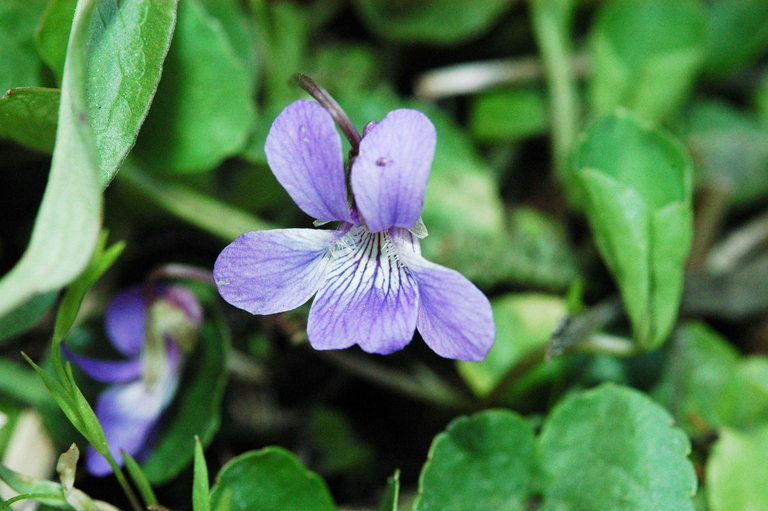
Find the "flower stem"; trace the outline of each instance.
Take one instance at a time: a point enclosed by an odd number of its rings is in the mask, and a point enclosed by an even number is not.
[[[472,410],[473,402],[458,390],[432,373],[410,374],[397,370],[393,370],[383,365],[373,363],[361,357],[334,351],[316,352],[322,358],[333,364],[346,372],[414,399],[442,407],[461,410]]]
[[[577,102],[572,53],[570,45],[570,28],[574,4],[573,0],[533,0],[531,4],[533,26],[545,70],[550,96],[550,114],[552,118],[552,134],[553,158],[557,175],[562,181],[567,170],[568,155],[578,129],[578,119]]]
[[[352,147],[350,152],[350,156],[355,156],[358,152],[361,136],[346,113],[331,95],[311,78],[303,74],[296,74],[293,78],[299,86],[309,94],[324,108],[328,111],[345,135]]]

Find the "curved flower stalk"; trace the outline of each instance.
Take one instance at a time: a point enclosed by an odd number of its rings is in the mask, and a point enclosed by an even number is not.
[[[422,259],[419,238],[427,235],[420,217],[436,142],[436,130],[424,113],[408,109],[393,110],[380,122],[367,124],[346,176],[341,143],[332,115],[317,103],[301,99],[287,106],[272,124],[265,147],[269,165],[280,183],[302,210],[320,223],[339,221],[338,229],[282,229],[244,233],[222,251],[215,263],[214,278],[221,296],[229,303],[253,314],[274,314],[298,307],[316,295],[309,314],[307,332],[310,345],[319,350],[346,348],[356,344],[369,353],[389,354],[409,344],[417,327],[429,347],[443,357],[466,360],[482,360],[494,342],[495,330],[490,304],[482,292],[458,272]]]
[[[116,295],[110,303],[105,314],[105,327],[109,341],[126,359],[117,361],[103,360],[77,355],[65,346],[65,354],[90,377],[110,385],[98,397],[95,412],[103,428],[112,454],[119,464],[123,464],[123,451],[136,458],[145,458],[151,451],[153,436],[160,418],[175,396],[181,374],[183,354],[195,335],[202,319],[202,309],[194,295],[183,286],[157,286],[150,302],[143,288],[134,287]],[[86,465],[90,473],[99,476],[109,475],[112,470],[105,458],[91,447],[86,455]]]

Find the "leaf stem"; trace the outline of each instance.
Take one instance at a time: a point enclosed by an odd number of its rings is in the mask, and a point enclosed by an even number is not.
[[[574,4],[573,0],[533,0],[531,3],[533,27],[540,51],[550,95],[550,113],[552,124],[551,133],[553,157],[556,173],[562,182],[567,169],[568,155],[578,130],[578,109],[572,52],[570,44],[570,28]]]

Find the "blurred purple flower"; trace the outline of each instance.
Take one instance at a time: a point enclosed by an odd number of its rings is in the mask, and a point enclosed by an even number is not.
[[[138,459],[146,457],[151,450],[154,431],[162,414],[174,398],[181,374],[182,350],[174,333],[198,329],[202,316],[202,309],[194,295],[182,286],[157,286],[152,306],[161,304],[159,325],[148,325],[148,318],[152,316],[144,290],[139,287],[133,287],[115,296],[105,312],[105,324],[107,336],[116,350],[128,358],[119,361],[101,360],[75,354],[65,346],[65,354],[90,377],[110,385],[100,395],[94,410],[103,428],[112,454],[119,464],[124,464],[121,450]],[[86,465],[90,473],[99,476],[108,475],[112,470],[105,458],[91,447],[87,453]],[[162,339],[159,354],[152,352],[148,338],[149,328],[156,328]],[[179,319],[187,324],[179,329]]]
[[[492,345],[496,333],[490,305],[483,293],[458,272],[422,259],[418,237],[426,234],[420,216],[436,142],[436,130],[427,117],[419,111],[404,109],[393,110],[380,122],[367,125],[350,171],[352,205],[349,206],[341,141],[331,115],[315,101],[299,100],[286,107],[274,122],[266,140],[265,152],[274,175],[301,209],[321,222],[340,221],[337,230],[285,229],[244,233],[222,251],[214,266],[214,278],[221,296],[229,303],[253,314],[280,313],[300,306],[317,293],[309,314],[307,334],[314,349],[341,349],[357,344],[367,352],[389,354],[409,344],[417,327],[428,346],[443,357],[466,360],[482,360]]]

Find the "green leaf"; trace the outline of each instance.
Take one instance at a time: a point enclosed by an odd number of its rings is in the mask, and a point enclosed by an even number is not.
[[[29,299],[19,307],[0,318],[0,343],[24,332],[32,327],[48,312],[55,302],[57,297],[56,291],[44,294],[35,296]]]
[[[60,97],[60,90],[30,87],[10,89],[0,100],[0,138],[11,140],[31,149],[47,153],[52,152],[54,147]]]
[[[660,380],[652,395],[669,409],[679,425],[690,434],[701,435],[709,433],[722,423],[720,407],[721,397],[738,364],[738,353],[728,341],[701,323],[687,323],[677,331],[670,342]]]
[[[127,470],[130,475],[133,482],[141,495],[145,505],[147,507],[158,504],[158,502],[151,485],[146,476],[137,462],[131,455],[124,451],[121,452]]]
[[[436,44],[455,44],[478,36],[491,26],[510,6],[510,0],[487,0],[480,2],[473,0],[412,0],[408,2],[383,0],[361,0],[354,3],[364,23],[379,36],[401,42],[418,42]]]
[[[484,93],[476,96],[471,105],[469,127],[474,137],[480,141],[496,143],[517,141],[544,133],[549,123],[546,100],[541,91],[529,88],[517,88],[506,90],[500,90]]]
[[[86,88],[88,95],[88,115],[96,135],[101,171],[101,181],[104,186],[111,181],[134,143],[154,97],[171,40],[176,19],[177,0],[135,0],[116,2],[112,0],[100,0],[91,27],[91,39],[89,43],[94,49],[89,52]]]
[[[731,375],[719,396],[719,411],[722,423],[737,428],[751,428],[768,423],[768,359],[764,356],[752,356],[741,360],[735,370],[724,374]]]
[[[538,354],[538,359],[543,359],[543,350],[550,339],[553,332],[566,312],[564,301],[559,297],[537,294],[509,294],[492,300],[493,313],[497,329],[496,341],[483,362],[457,362],[458,371],[472,390],[479,396],[487,396],[500,384],[515,366],[532,354]]]
[[[34,87],[42,84],[42,65],[35,49],[34,42],[34,35],[37,24],[45,9],[47,0],[4,0],[0,5],[0,52],[3,56],[3,64],[0,68],[0,92],[16,87]]]
[[[423,467],[419,482],[419,496],[414,504],[414,511],[465,511],[469,509],[508,510],[522,509],[532,489],[535,463],[535,442],[532,428],[523,418],[508,410],[487,410],[471,417],[462,417],[453,421],[446,431],[435,438],[430,449],[429,460]]]
[[[768,456],[768,425],[749,432],[739,432],[728,429],[723,430],[714,446],[707,465],[706,477],[708,502],[711,511],[731,511],[740,510],[747,511],[768,509],[768,487],[765,483],[768,478],[768,464],[764,463]]]
[[[589,129],[576,150],[569,182],[582,197],[583,206],[600,253],[617,282],[639,346],[645,349],[653,349],[663,342],[673,326],[681,298],[684,268],[692,237],[692,202],[691,165],[686,154],[674,138],[622,110],[614,114],[601,117]]]
[[[88,39],[88,22],[95,6],[94,2],[84,1],[76,17],[69,45],[69,57],[65,71],[56,144],[48,183],[27,250],[17,264],[0,282],[0,315],[8,312],[34,295],[58,289],[76,277],[87,263],[98,236],[102,204],[101,189],[98,180],[98,161],[95,148],[95,138],[86,116],[85,77],[86,47]]]
[[[707,41],[706,24],[702,4],[695,0],[615,0],[603,3],[598,12],[589,36],[593,71],[589,92],[592,106],[597,114],[604,114],[619,106],[625,106],[655,120],[662,120],[674,113],[686,96],[704,59]]]
[[[252,97],[253,80],[243,61],[234,48],[221,22],[209,14],[199,0],[187,0],[180,3],[178,24],[154,105],[138,140],[134,153],[144,166],[170,172],[190,172],[210,170],[226,158],[239,152],[244,145],[255,117],[255,109]]]
[[[66,56],[67,43],[74,15],[77,0],[50,0],[35,34],[35,41],[39,55],[52,71],[58,84],[61,82]]]
[[[398,504],[400,484],[400,473],[398,469],[388,480],[387,489],[380,505],[379,506],[378,511],[398,511]]]
[[[321,477],[305,469],[294,455],[280,448],[269,447],[258,451],[252,451],[236,457],[224,466],[219,473],[211,495],[211,505],[214,510],[222,509],[220,502],[226,498],[230,499],[226,511],[337,511],[331,496]]]
[[[57,349],[57,342],[62,340],[70,330],[76,319],[85,295],[96,282],[114,263],[125,247],[125,242],[118,242],[107,248],[106,244],[108,233],[104,231],[98,241],[93,257],[81,275],[69,285],[58,308],[54,330],[55,349]]]
[[[199,439],[196,436],[195,441],[194,468],[193,491],[192,499],[193,507],[193,511],[210,511],[209,480],[208,475],[208,471],[202,445]]]
[[[724,190],[734,204],[745,204],[764,198],[768,193],[768,129],[757,117],[716,100],[699,100],[692,105],[686,115],[686,140],[700,178],[706,186]]]
[[[571,394],[555,407],[544,424],[540,438],[541,465],[543,472],[543,511],[558,510],[599,511],[611,510],[634,511],[693,511],[692,498],[696,491],[696,476],[687,456],[690,450],[688,438],[679,430],[672,427],[672,419],[664,410],[638,391],[606,384],[592,390]]]
[[[179,392],[174,404],[165,417],[163,430],[150,456],[141,466],[149,481],[156,485],[162,484],[172,479],[192,461],[194,454],[193,448],[196,435],[205,446],[211,441],[220,426],[220,407],[227,374],[227,358],[230,342],[230,335],[227,327],[219,319],[214,323],[208,322],[203,325],[196,351],[189,357],[180,387],[184,392]]]
[[[101,221],[102,199],[101,190],[114,176],[135,139],[155,91],[175,20],[175,0],[164,0],[148,3],[141,0],[126,0],[118,4],[110,0],[80,0],[74,17],[63,75],[56,142],[49,179],[28,247],[21,260],[0,282],[0,316],[32,296],[60,288],[74,279],[87,264],[96,244]]]
[[[709,37],[709,42],[705,70],[709,75],[720,76],[732,74],[754,61],[765,49],[768,44],[768,24],[764,23],[768,16],[768,3],[761,0],[718,0],[705,3]]]

